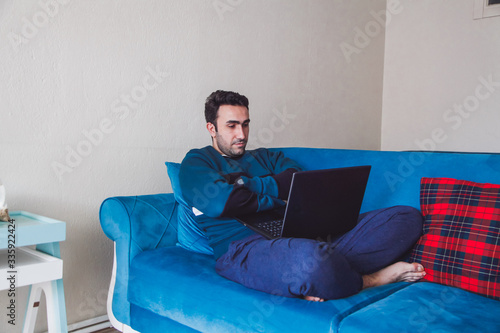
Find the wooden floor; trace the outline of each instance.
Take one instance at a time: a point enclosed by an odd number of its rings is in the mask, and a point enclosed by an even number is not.
[[[103,329],[95,332],[96,333],[115,333],[119,332],[119,331],[113,328],[105,328],[107,329]]]

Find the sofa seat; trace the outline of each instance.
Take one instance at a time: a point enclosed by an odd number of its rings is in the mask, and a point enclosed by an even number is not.
[[[378,301],[407,286],[407,283],[398,283],[367,290],[348,298],[318,303],[298,299],[279,297],[249,289],[219,276],[214,269],[215,263],[213,257],[189,251],[179,247],[173,246],[143,252],[136,256],[131,264],[128,298],[131,304],[203,332],[286,332],[337,332],[338,325],[348,315],[368,305]]]
[[[340,332],[367,332],[367,323],[376,323],[376,332],[410,332],[414,333],[423,332],[500,332],[500,302],[460,289],[439,284],[424,282],[417,282],[408,287],[398,291],[391,295],[358,311],[345,319],[340,326]]]

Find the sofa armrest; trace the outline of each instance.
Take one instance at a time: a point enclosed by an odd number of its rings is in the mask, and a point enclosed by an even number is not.
[[[177,204],[172,193],[163,194],[117,197],[108,198],[102,203],[99,215],[101,226],[106,236],[115,242],[116,278],[111,284],[115,286],[112,295],[112,308],[114,317],[123,324],[130,325],[130,306],[127,297],[130,264],[133,258],[141,252],[161,247],[172,246],[177,243]]]

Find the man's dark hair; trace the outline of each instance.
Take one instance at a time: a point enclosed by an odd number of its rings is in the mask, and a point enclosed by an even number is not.
[[[215,127],[216,131],[217,129],[216,121],[218,114],[218,108],[222,105],[245,106],[248,110],[249,100],[244,96],[235,92],[227,91],[217,90],[210,95],[207,99],[205,105],[205,118],[207,123],[212,123]]]

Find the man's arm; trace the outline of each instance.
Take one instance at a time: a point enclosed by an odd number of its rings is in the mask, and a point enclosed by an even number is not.
[[[263,176],[259,177],[254,177],[250,178],[245,176],[241,176],[237,179],[236,184],[244,186],[251,191],[258,194],[266,194],[271,196],[282,200],[286,200],[288,196],[289,191],[293,174],[299,170],[291,168],[276,175]]]
[[[242,175],[240,183],[253,192],[260,194],[266,194],[282,200],[287,200],[293,175],[296,172],[302,170],[302,167],[294,161],[284,156],[283,152],[272,152],[266,149],[258,149],[255,158],[260,163],[266,166],[271,172],[271,175],[249,178]]]
[[[191,205],[209,217],[229,217],[241,214],[263,211],[283,205],[283,201],[274,196],[266,193],[257,193],[252,191],[242,184],[232,183],[216,170],[213,163],[206,157],[199,153],[194,152],[190,152],[182,162],[179,177],[182,194],[187,203]],[[277,193],[277,185],[274,186]]]

